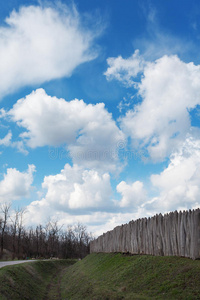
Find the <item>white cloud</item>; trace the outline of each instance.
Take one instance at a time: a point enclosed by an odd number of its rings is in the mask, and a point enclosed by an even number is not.
[[[93,105],[84,103],[84,101],[76,99],[68,102],[63,99],[48,96],[43,89],[38,89],[26,97],[19,100],[7,114],[13,121],[17,122],[18,126],[25,128],[27,130],[20,135],[22,139],[29,147],[34,148],[44,146],[54,146],[67,145],[74,163],[78,163],[87,168],[99,168],[114,171],[119,168],[118,161],[118,146],[121,141],[125,141],[124,135],[117,126],[111,115],[105,108],[103,103]]]
[[[194,139],[196,138],[188,137],[181,148],[171,156],[169,165],[164,171],[159,174],[152,175],[151,178],[152,185],[159,191],[159,195],[156,198],[152,199],[152,203],[148,204],[148,208],[163,212],[184,209],[190,209],[195,207],[200,206],[200,190],[199,186],[200,178],[200,140]]]
[[[126,59],[123,59],[120,55],[116,58],[108,58],[106,63],[110,66],[104,74],[108,80],[116,79],[122,82],[128,86],[132,86],[136,85],[136,83],[133,79],[139,75],[137,74],[143,71],[145,65],[145,61],[139,54],[139,50],[136,50],[132,56]]]
[[[85,209],[89,208],[91,209],[95,208],[109,205],[109,201],[111,194],[110,177],[108,173],[100,174],[96,171],[92,170],[86,170],[76,165],[72,167],[67,163],[62,171],[58,175],[45,176],[44,181],[42,185],[43,188],[48,189],[45,197],[45,201],[59,207],[60,206],[64,211],[74,209]]]
[[[8,168],[6,174],[4,174],[4,178],[0,182],[0,202],[4,203],[5,202],[10,202],[14,200],[17,200],[23,197],[27,197],[26,198],[30,196],[31,186],[33,182],[33,174],[35,171],[35,166],[33,165],[29,165],[27,171],[25,172],[21,172],[14,168]]]
[[[0,118],[2,118],[6,117],[6,112],[4,108],[1,108],[0,111]]]
[[[84,223],[90,231],[97,235],[112,229],[117,226],[142,217],[149,217],[161,212],[162,213],[179,210],[196,208],[200,206],[200,190],[199,186],[200,176],[200,141],[194,137],[188,137],[181,148],[171,156],[169,164],[167,168],[159,174],[154,174],[150,177],[149,191],[147,192],[142,182],[136,181],[132,183],[128,183],[121,181],[116,188],[117,192],[121,194],[121,199],[118,201],[112,201],[112,191],[110,181],[110,177],[108,173],[99,173],[94,170],[86,170],[77,165],[71,166],[66,164],[64,168],[59,174],[45,177],[42,186],[46,193],[41,200],[32,202],[27,208],[27,224],[35,225],[39,223],[45,223],[49,218],[53,220],[59,220],[59,225],[63,224],[67,225],[76,222]],[[157,194],[154,198],[150,197],[150,192]]]
[[[117,192],[121,194],[122,196],[122,198],[120,202],[119,201],[119,206],[125,208],[123,207],[127,207],[133,211],[137,211],[139,207],[146,199],[146,192],[144,188],[143,183],[139,181],[137,181],[129,185],[124,180],[117,185]]]
[[[143,216],[145,211],[147,216],[148,212],[141,205],[146,199],[146,193],[142,183],[138,181],[130,185],[122,181],[117,187],[117,191],[122,194],[122,200],[119,202],[111,200],[113,195],[110,180],[110,175],[107,173],[101,173],[94,170],[86,170],[77,165],[70,166],[69,164],[66,164],[59,174],[53,175],[45,176],[42,186],[45,196],[40,200],[31,202],[27,207],[26,218],[26,224],[29,225],[45,224],[49,219],[54,220],[58,220],[60,225],[68,225],[77,222],[84,223],[90,231],[97,235],[101,234],[106,231],[112,229],[116,226],[137,218]]]
[[[63,226],[71,225],[77,223],[81,223],[87,226],[88,232],[91,232],[97,237],[105,232],[112,229],[117,226],[130,222],[131,220],[135,220],[140,217],[151,216],[151,212],[150,214],[143,209],[139,208],[137,212],[132,212],[121,213],[101,211],[95,211],[91,213],[86,211],[81,214],[72,214],[69,212],[63,211],[59,211],[54,208],[43,200],[44,201],[35,201],[30,204],[27,208],[25,218],[26,226],[35,226],[39,224],[44,224],[51,220],[57,221],[60,226],[65,225]]]
[[[5,21],[7,25],[0,27],[0,79],[1,83],[0,88],[0,97],[8,94],[23,86],[28,85],[40,84],[40,83],[65,76],[70,76],[73,70],[80,64],[95,58],[97,54],[92,45],[94,39],[98,32],[95,33],[88,29],[84,29],[84,26],[75,8],[71,9],[64,5],[60,7],[51,7],[33,6],[21,7],[19,11],[13,11]]]
[[[25,155],[29,154],[27,153],[29,152],[25,149],[23,141],[12,141],[12,133],[10,129],[9,131],[5,137],[1,139],[0,140],[0,146],[9,147],[11,147],[17,149],[17,151],[23,153]],[[5,116],[3,117],[6,117],[6,113]]]
[[[71,193],[69,201],[69,206],[71,209],[91,207],[95,207],[99,209],[100,207],[105,206],[109,206],[110,199],[112,190],[111,189],[110,181],[110,177],[108,173],[102,174],[104,175],[99,175],[97,171],[92,170],[88,170],[90,171],[85,170],[82,175],[82,183],[74,183],[74,191]]]
[[[12,137],[12,134],[10,130],[5,137],[1,139],[0,140],[0,145],[6,146],[10,146]]]
[[[110,177],[108,173],[99,173],[93,170],[86,170],[76,165],[72,166],[66,164],[59,174],[47,176],[45,176],[42,186],[46,193],[44,197],[40,200],[32,202],[27,208],[28,213],[35,221],[39,219],[41,214],[43,216],[40,222],[44,221],[49,217],[54,217],[59,216],[59,220],[62,214],[67,214],[73,216],[85,215],[90,214],[96,211],[104,211],[114,205],[111,200],[112,191],[110,181]]]
[[[162,160],[169,155],[181,145],[190,129],[191,124],[189,111],[195,108],[200,102],[200,66],[192,63],[185,63],[176,56],[165,56],[151,63],[147,62],[144,66],[143,74],[137,86],[138,94],[141,98],[142,102],[135,106],[133,110],[129,110],[124,117],[121,117],[121,128],[126,135],[132,137],[133,147],[146,147],[152,159],[156,161]],[[133,74],[138,72],[137,66],[135,71],[133,70],[132,74],[126,74],[117,78],[116,70],[113,71],[113,76],[126,84],[132,78]],[[128,59],[123,66],[127,67]],[[112,70],[108,71],[111,77]],[[118,64],[118,58],[116,58],[116,64]]]
[[[27,208],[25,216],[25,220],[26,226],[35,226],[39,224],[46,224],[50,220],[54,221],[58,221],[59,226],[66,226],[71,225],[77,223],[81,223],[87,226],[87,230],[93,234],[97,237],[105,232],[106,232],[123,223],[126,223],[133,219],[135,219],[142,216],[142,213],[137,215],[132,213],[117,213],[97,211],[98,212],[89,213],[85,212],[84,214],[71,214],[67,212],[61,211],[57,211],[50,206],[47,203],[35,201],[30,204]]]
[[[13,141],[10,146],[13,148],[16,148],[18,152],[25,154],[23,155],[28,155],[28,152],[25,148],[25,146],[23,142],[21,141]]]

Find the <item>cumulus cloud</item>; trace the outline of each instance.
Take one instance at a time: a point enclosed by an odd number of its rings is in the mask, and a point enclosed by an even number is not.
[[[71,193],[69,201],[69,207],[72,209],[90,207],[95,207],[99,209],[100,207],[105,206],[109,206],[110,199],[112,190],[111,191],[110,179],[110,175],[107,173],[100,175],[96,171],[92,170],[86,171],[88,170],[85,170],[82,175],[82,183],[74,183],[74,191]]]
[[[54,146],[67,145],[74,163],[78,163],[87,168],[105,168],[112,171],[116,170],[118,159],[117,153],[119,143],[125,140],[124,134],[117,126],[110,113],[107,112],[103,103],[94,105],[84,103],[84,101],[76,99],[68,102],[63,99],[59,99],[55,97],[48,96],[43,89],[38,89],[26,97],[19,100],[7,114],[13,121],[26,130],[20,136],[29,147],[34,148],[44,146]]]
[[[58,220],[60,225],[68,225],[77,222],[85,223],[90,231],[97,235],[101,234],[105,231],[112,229],[116,226],[142,216],[145,212],[148,216],[148,211],[142,208],[142,204],[146,199],[146,193],[142,182],[137,181],[130,185],[122,181],[117,187],[117,191],[122,195],[121,201],[114,201],[113,198],[110,175],[106,173],[85,169],[75,164],[72,166],[66,164],[59,174],[53,175],[45,176],[42,184],[43,192],[46,194],[39,200],[31,202],[27,207],[26,212],[26,221],[27,225],[36,225],[40,223],[45,224],[49,219],[54,220]]]
[[[139,54],[139,50],[136,50],[132,56],[126,59],[124,59],[120,56],[116,57],[118,58],[114,58],[112,57],[107,59],[107,63],[109,66],[107,70],[104,74],[108,80],[116,79],[122,82],[128,86],[135,86],[136,84],[135,80],[132,80],[136,78],[138,74],[138,73],[142,72],[146,63],[144,59]]]
[[[143,73],[137,86],[138,94],[142,99],[141,103],[135,105],[134,109],[128,110],[125,116],[121,117],[120,121],[122,130],[126,133],[126,135],[131,137],[134,147],[146,147],[150,156],[154,161],[162,160],[169,155],[181,145],[190,129],[191,125],[190,116],[190,111],[200,104],[200,66],[192,63],[186,63],[182,61],[176,56],[164,56],[153,62],[146,62],[144,65]],[[135,71],[133,70],[131,76],[127,73],[117,78],[116,72],[116,68],[112,69],[108,68],[110,77],[112,73],[114,77],[125,83],[131,80],[134,73],[138,74],[138,69],[136,65]],[[118,57],[112,62],[118,64]],[[127,59],[123,67],[127,67]]]
[[[45,192],[45,196],[40,200],[32,202],[27,208],[27,210],[31,217],[38,219],[41,214],[44,215],[42,219],[52,216],[59,216],[63,214],[80,215],[85,215],[90,214],[96,211],[104,211],[110,208],[113,204],[111,200],[112,191],[110,181],[110,177],[108,173],[100,173],[94,170],[86,170],[77,165],[70,166],[69,164],[66,164],[59,174],[47,176],[45,176],[42,186]]]
[[[53,220],[59,220],[60,224],[66,225],[76,222],[82,222],[87,225],[89,229],[97,235],[112,229],[117,226],[142,217],[149,217],[157,213],[165,213],[170,211],[197,208],[200,204],[199,200],[200,196],[199,182],[200,180],[200,140],[194,137],[188,136],[180,149],[171,155],[169,165],[159,174],[153,174],[150,178],[149,191],[146,190],[143,182],[137,181],[129,183],[122,181],[117,185],[116,190],[121,196],[120,201],[112,200],[112,191],[110,181],[110,177],[108,173],[100,173],[94,170],[86,170],[77,165],[70,166],[67,163],[62,171],[58,174],[45,177],[42,186],[46,193],[44,197],[40,200],[32,202],[27,209],[27,216],[32,225],[47,221],[48,217]],[[150,195],[150,191],[157,195],[154,199]]]
[[[143,183],[139,181],[137,181],[131,184],[127,184],[125,181],[121,181],[117,186],[117,192],[121,194],[122,196],[122,198],[119,204],[120,207],[125,208],[125,207],[130,209],[133,211],[137,211],[139,206],[139,205],[143,204],[146,199],[146,191],[145,191]]]
[[[36,170],[35,166],[33,165],[29,165],[27,171],[25,172],[21,172],[19,171],[15,168],[9,168],[8,167],[7,172],[4,176],[3,180],[0,181],[0,202],[4,203],[5,202],[10,202],[14,200],[17,200],[23,197],[27,198],[28,197],[30,196],[31,186],[33,182],[33,174]]]
[[[151,176],[151,182],[154,188],[159,192],[159,196],[154,198],[148,206],[147,204],[148,209],[153,209],[157,211],[170,211],[184,209],[188,209],[195,208],[200,206],[200,190],[199,186],[200,176],[200,140],[192,137],[188,137],[184,143],[180,150],[171,155],[170,162],[168,166],[164,171],[159,174],[155,174]]]
[[[86,170],[75,164],[72,168],[69,164],[66,164],[64,168],[60,173],[56,175],[46,176],[42,185],[43,188],[47,189],[45,199],[48,203],[52,203],[56,205],[60,205],[64,210],[73,209],[80,209],[89,208],[91,209],[108,205],[111,194],[110,177],[108,173],[100,174],[96,171],[92,170]]]
[[[91,60],[95,58],[97,54],[93,47],[93,41],[98,32],[95,33],[88,29],[84,29],[84,26],[78,13],[75,8],[71,9],[64,5],[62,7],[54,6],[50,7],[34,6],[21,7],[19,11],[13,11],[5,21],[6,25],[0,28],[0,79],[1,83],[0,88],[0,98],[23,86],[28,85],[40,84],[47,81],[65,76],[70,76],[73,70],[80,64]]]

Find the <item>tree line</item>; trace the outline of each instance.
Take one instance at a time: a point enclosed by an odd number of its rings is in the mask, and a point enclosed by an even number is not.
[[[77,224],[73,226],[68,226],[67,229],[63,229],[63,226],[59,226],[58,221],[49,221],[45,226],[39,225],[34,228],[25,228],[24,223],[24,218],[26,211],[22,209],[15,210],[15,213],[10,216],[11,204],[2,204],[0,207],[0,258],[2,257],[5,249],[12,253],[12,259],[41,258],[49,258],[53,257],[64,258],[82,258],[89,254],[89,246],[90,242],[93,238],[91,233],[88,233],[85,226],[81,224]]]

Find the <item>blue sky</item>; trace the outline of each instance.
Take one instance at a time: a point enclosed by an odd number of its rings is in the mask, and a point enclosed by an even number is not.
[[[81,222],[97,235],[118,225],[140,217],[145,217],[176,210],[199,208],[200,190],[199,182],[200,176],[200,56],[199,52],[200,42],[200,1],[101,1],[10,1],[1,3],[0,16],[0,130],[0,203],[11,202],[13,209],[26,208],[25,222],[27,226],[33,226],[40,223],[45,224],[49,219],[56,220],[65,225]]]

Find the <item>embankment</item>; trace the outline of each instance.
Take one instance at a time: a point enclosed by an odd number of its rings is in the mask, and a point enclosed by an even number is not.
[[[77,261],[75,260],[56,260],[54,261],[37,261],[33,263],[26,263],[17,265],[9,266],[0,269],[0,300],[24,300],[26,299],[31,300],[60,299],[60,295],[59,276],[63,270]]]
[[[116,254],[95,253],[89,255],[81,261],[69,267],[63,275],[61,283],[62,299],[68,299],[72,300],[77,299],[86,300],[97,299],[95,300],[115,299],[150,299],[155,300],[168,299],[172,300],[185,299],[192,300],[199,299],[200,291],[200,261],[177,257],[152,256],[148,255],[135,255],[131,256],[118,253]]]
[[[77,300],[88,300],[123,299],[128,300],[133,299],[166,299],[174,300],[183,299],[199,299],[200,291],[200,260],[193,260],[185,258],[175,257],[168,257],[144,255],[124,255],[119,253],[115,254],[96,253],[90,255],[74,264],[75,261],[42,261],[7,267],[0,269],[0,299],[3,300],[49,300],[53,299],[60,300],[64,299]]]

